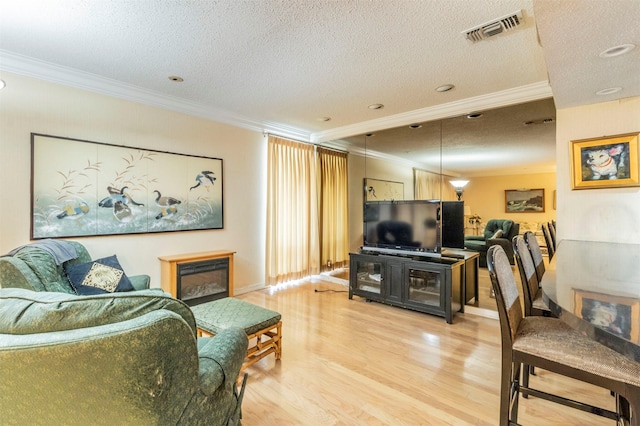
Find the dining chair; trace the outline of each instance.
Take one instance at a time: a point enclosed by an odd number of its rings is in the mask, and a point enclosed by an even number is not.
[[[554,223],[553,222],[549,222],[548,225],[549,231],[551,238],[552,243],[555,251],[557,250],[557,244],[556,231],[556,227]]]
[[[534,233],[530,231],[526,231],[524,234],[524,238],[534,263],[539,284],[543,283],[542,282],[542,278],[546,270],[541,250],[537,240]]]
[[[518,235],[513,238],[513,246],[517,264],[521,279],[523,289],[524,311],[524,316],[552,316],[550,311],[543,300],[536,269],[534,262],[524,237],[522,235]]]
[[[548,225],[543,223],[542,225],[542,229],[546,245],[549,258],[549,262],[552,259],[555,253],[555,246],[553,243],[553,239],[552,241],[551,236]]]
[[[514,253],[520,276],[523,292],[524,316],[553,316],[551,312],[542,299],[542,291],[541,291],[534,262],[524,236],[518,235],[513,238]],[[535,375],[535,366],[524,366],[522,373],[522,383],[526,388],[529,384],[529,374]]]
[[[523,316],[516,280],[504,250],[499,246],[492,246],[487,253],[488,268],[497,303],[500,325],[502,346],[501,355],[500,426],[517,425],[519,394],[529,395],[618,421],[625,421],[632,425],[639,426],[638,418],[640,407],[640,364],[580,333],[559,319],[539,316]],[[519,375],[523,364],[536,367],[610,390],[616,397],[616,412],[549,393],[520,384]]]

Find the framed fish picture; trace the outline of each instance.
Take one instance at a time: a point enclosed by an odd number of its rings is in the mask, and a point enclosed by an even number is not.
[[[174,153],[33,133],[31,133],[31,239],[199,230],[223,228],[223,159]]]
[[[638,141],[638,132],[605,137],[571,141],[571,161],[572,189],[586,189],[624,187],[640,185],[638,164],[639,160]]]

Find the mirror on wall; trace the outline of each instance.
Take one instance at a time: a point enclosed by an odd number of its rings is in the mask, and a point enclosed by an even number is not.
[[[333,145],[359,155],[352,155],[349,161],[355,163],[354,170],[360,163],[363,178],[380,180],[375,185],[385,185],[384,180],[397,191],[398,183],[402,184],[403,199],[439,199],[453,201],[457,199],[455,188],[449,182],[455,179],[469,180],[469,184],[462,189],[461,200],[465,202],[464,216],[465,234],[482,234],[487,220],[492,219],[483,212],[490,211],[489,216],[503,214],[504,205],[488,205],[482,194],[488,190],[478,183],[479,178],[490,176],[512,176],[539,170],[555,170],[555,106],[551,98],[521,104],[471,113],[445,119],[407,125],[343,139],[339,141],[332,141]],[[488,297],[490,285],[486,268],[480,268],[480,280],[487,288],[479,290],[480,303],[472,299],[476,306],[495,310],[495,300]],[[439,185],[428,185],[436,191],[425,194],[416,188],[415,175],[424,173],[431,179],[439,180]],[[374,198],[370,191],[367,195],[364,179],[357,184],[362,188],[363,197]],[[349,225],[362,230],[362,216],[358,215],[360,221],[352,220]],[[472,215],[480,217],[476,223],[468,222]],[[535,228],[535,219],[527,225]],[[491,204],[501,204],[504,200],[500,200]],[[502,186],[497,192],[504,193]]]

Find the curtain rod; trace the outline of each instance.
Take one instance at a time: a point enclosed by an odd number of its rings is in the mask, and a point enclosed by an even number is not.
[[[338,148],[329,147],[313,143],[298,140],[267,132],[263,132],[263,136],[267,137],[268,136],[273,136],[282,139],[300,143],[308,145],[311,145],[317,148],[320,148],[336,152],[341,153],[349,154],[349,152],[344,150],[336,149]]]

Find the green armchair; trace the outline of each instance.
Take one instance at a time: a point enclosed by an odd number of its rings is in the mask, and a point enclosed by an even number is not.
[[[0,290],[0,369],[3,373],[0,382],[0,424],[134,425],[239,425],[243,390],[238,391],[236,383],[247,349],[247,337],[242,329],[227,329],[212,338],[197,338],[194,318],[188,306],[166,294],[148,290],[87,296],[9,288]]]
[[[487,252],[490,246],[495,245],[499,245],[504,249],[511,264],[515,266],[514,252],[512,242],[514,236],[518,235],[519,231],[519,224],[507,219],[492,219],[487,222],[483,235],[477,236],[465,236],[464,244],[467,250],[475,251],[479,253],[479,266],[487,267]]]
[[[66,261],[58,265],[51,253],[39,247],[35,244],[24,246],[11,256],[0,256],[0,288],[22,288],[37,291],[49,291],[75,294],[73,287],[69,282],[64,270],[65,266],[79,265],[93,260],[84,246],[78,242],[65,241],[74,248],[78,257]],[[149,289],[150,278],[148,275],[127,276],[135,290]]]

